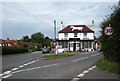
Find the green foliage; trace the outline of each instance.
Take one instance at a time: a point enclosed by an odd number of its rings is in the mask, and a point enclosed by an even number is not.
[[[28,36],[23,36],[22,41],[25,42],[30,42],[30,40]]]
[[[29,46],[26,44],[24,44],[24,47],[27,48]]]
[[[35,51],[34,45],[30,44],[28,45],[28,49],[30,52]]]
[[[110,15],[105,18],[107,19],[103,19],[105,20],[101,23],[101,29],[102,29],[101,33],[102,33],[101,39],[102,45],[103,54],[105,58],[106,59],[110,61],[116,62],[120,62],[120,39],[119,41],[120,37],[120,5],[114,7],[114,12]],[[113,28],[113,32],[114,32],[112,36],[106,36],[104,33],[104,29],[107,25],[108,27],[110,23],[112,28]]]
[[[28,50],[31,51],[41,51],[42,45],[38,43],[32,43],[28,45]],[[37,46],[37,48],[34,47]]]
[[[40,32],[36,33],[35,33],[31,35],[31,42],[37,43],[41,43],[42,45],[44,42],[44,35]]]
[[[42,44],[40,46],[42,45],[42,47],[47,46],[47,47],[50,46],[51,42],[51,38],[50,40],[49,37],[45,37],[44,39],[44,35],[40,32],[36,33],[35,33],[31,35],[31,42],[36,43]]]
[[[40,58],[57,58],[69,56],[75,56],[75,54],[62,54],[58,55],[46,55]]]
[[[3,55],[14,54],[21,53],[28,52],[28,49],[23,47],[11,47],[3,46],[2,49],[2,53]]]
[[[109,72],[114,73],[118,75],[120,75],[120,63],[111,62],[103,58],[102,58],[98,61],[97,65],[100,69],[105,70]]]

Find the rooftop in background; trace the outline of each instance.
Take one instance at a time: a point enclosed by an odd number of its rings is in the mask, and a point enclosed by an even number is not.
[[[94,34],[94,31],[86,26],[87,25],[69,25],[63,29],[58,32],[61,33],[68,33],[81,32],[93,32]],[[73,32],[71,27],[83,27],[83,29],[81,30],[74,30]]]

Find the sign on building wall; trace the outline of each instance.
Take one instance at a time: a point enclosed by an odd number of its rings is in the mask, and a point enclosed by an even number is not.
[[[105,27],[104,31],[105,35],[110,36],[113,34],[113,28],[110,26],[106,26],[108,27]]]

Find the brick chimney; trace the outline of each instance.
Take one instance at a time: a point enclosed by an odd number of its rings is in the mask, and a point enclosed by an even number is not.
[[[93,30],[94,32],[94,20],[92,20],[92,24]]]
[[[61,31],[63,28],[63,22],[61,22]]]

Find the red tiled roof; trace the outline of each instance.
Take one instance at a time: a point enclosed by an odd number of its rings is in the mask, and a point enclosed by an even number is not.
[[[79,32],[95,32],[89,28],[85,25],[69,25],[63,29],[58,32],[61,33],[68,33]],[[83,27],[83,30],[82,31],[80,30],[73,30],[73,32],[71,27],[70,29],[71,26],[78,27]]]

